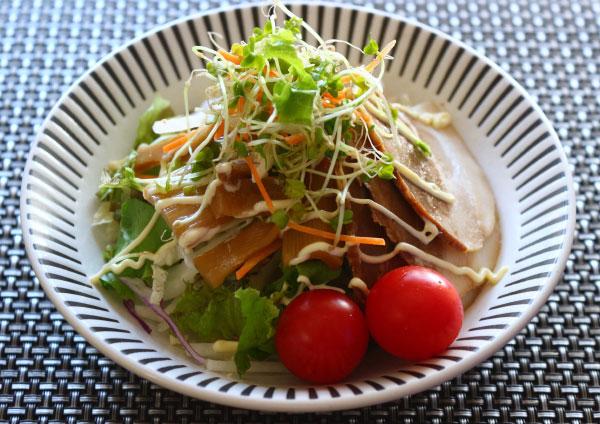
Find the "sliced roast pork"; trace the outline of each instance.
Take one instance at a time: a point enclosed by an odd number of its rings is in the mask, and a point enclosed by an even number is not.
[[[369,255],[382,255],[387,253],[392,250],[393,246],[386,234],[386,229],[374,221],[371,212],[371,208],[367,205],[350,202],[349,206],[353,213],[351,228],[352,234],[359,235],[367,234],[372,237],[380,237],[386,239],[386,246],[360,245],[354,245],[349,247],[347,254],[347,258],[352,271],[353,276],[361,279],[370,287],[382,276],[389,271],[400,266],[406,265],[404,258],[398,255],[385,262],[379,263],[369,263],[362,260],[360,254],[361,251]],[[354,198],[363,199],[369,197],[369,193],[361,183],[355,182],[350,186],[350,193]]]
[[[448,243],[445,239],[438,237],[430,243],[426,245],[420,242],[395,221],[391,219],[376,209],[371,209],[374,221],[384,227],[387,235],[394,243],[404,242],[412,244],[427,253],[458,266],[467,266],[477,270],[483,267],[494,268],[498,258],[501,242],[499,228],[496,224],[479,250],[471,252],[465,252]],[[413,210],[397,188],[392,182],[375,178],[369,182],[367,186],[373,200],[390,211],[416,229],[421,229],[423,225],[422,219]],[[454,274],[444,269],[433,266],[453,283],[462,298],[464,307],[468,306],[476,296],[478,290],[473,290],[474,284],[469,278]],[[407,263],[432,267],[433,265],[405,252],[399,254]]]
[[[419,137],[429,145],[433,154],[427,158],[415,148],[412,143],[402,137],[398,137],[398,143],[390,138],[383,137],[375,141],[379,148],[391,154],[395,160],[411,169],[422,179],[435,184],[441,189],[453,195],[455,199],[451,203],[441,200],[410,182],[407,178],[397,175],[396,184],[405,198],[418,214],[434,223],[449,242],[459,249],[465,251],[475,251],[483,246],[484,241],[494,228],[496,214],[493,194],[484,175],[457,133],[452,127],[437,129],[428,126],[415,119],[410,122],[417,132]],[[434,113],[440,111],[433,103],[417,106],[416,111]]]

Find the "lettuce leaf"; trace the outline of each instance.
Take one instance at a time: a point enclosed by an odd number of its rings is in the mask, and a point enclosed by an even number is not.
[[[156,96],[149,108],[143,113],[139,119],[134,145],[134,149],[141,144],[149,144],[158,136],[153,132],[152,127],[155,121],[173,116],[174,114],[173,110],[169,101],[159,96]]]
[[[118,240],[114,246],[107,250],[105,259],[109,260],[124,248],[141,233],[154,214],[154,208],[146,202],[132,198],[125,201],[120,209],[121,217]],[[149,284],[152,282],[152,262],[147,260],[140,269],[127,268],[118,274],[110,272],[102,276],[100,280],[103,287],[115,293],[120,299],[135,299],[134,293],[121,281],[119,277],[138,278]],[[132,252],[155,252],[164,244],[163,238],[170,238],[171,232],[163,218],[161,216],[148,235]]]
[[[311,125],[313,120],[313,103],[318,90],[311,88],[304,88],[302,84],[295,83],[293,84],[284,80],[280,80],[274,85],[273,95],[275,105],[280,122],[284,123],[293,124]]]
[[[310,279],[311,283],[316,284],[325,284],[339,277],[341,273],[341,269],[333,269],[320,260],[309,260],[296,265],[296,269],[299,275],[303,275]]]
[[[260,294],[257,290],[250,288],[238,289],[235,293],[235,297],[239,300],[244,323],[241,333],[239,337],[238,348],[234,358],[240,376],[244,374],[250,367],[250,359],[264,359],[275,352],[273,337],[276,332],[272,322],[279,316],[279,309],[268,299],[260,296]]]
[[[155,211],[153,207],[144,201],[132,198],[124,202],[121,208],[121,216],[119,236],[116,244],[115,251],[119,252],[138,236],[144,229],[153,216]],[[165,240],[171,237],[171,231],[162,217],[159,217],[158,221],[146,237],[137,247],[132,250],[132,253],[145,251],[154,253],[163,245]]]
[[[252,288],[240,289],[234,291],[222,286],[213,290],[206,286],[188,290],[179,300],[173,313],[173,318],[180,330],[201,342],[213,342],[220,339],[227,340],[238,340],[238,349],[234,358],[241,377],[249,368],[251,359],[264,359],[274,352],[273,337],[275,332],[274,321],[280,312],[269,298],[262,297],[258,291]]]
[[[97,195],[101,201],[107,201],[111,203],[111,207],[114,211],[116,205],[117,208],[125,201],[133,196],[136,191],[141,191],[142,187],[135,181],[135,173],[133,169],[137,153],[136,151],[132,151],[127,157],[122,160],[119,168],[115,170],[105,170],[101,177],[101,183]]]
[[[127,299],[135,299],[136,297],[134,292],[127,286],[114,274],[114,273],[110,272],[105,274],[100,277],[100,283],[104,288],[113,292],[120,298],[124,300]]]

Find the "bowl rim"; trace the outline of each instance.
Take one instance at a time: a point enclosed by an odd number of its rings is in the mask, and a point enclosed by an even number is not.
[[[62,301],[45,276],[34,249],[30,231],[30,220],[25,216],[28,206],[25,200],[32,162],[32,153],[38,146],[43,129],[49,124],[51,118],[72,91],[96,69],[122,51],[146,38],[180,23],[219,13],[256,8],[271,4],[265,1],[228,5],[184,16],[159,25],[124,43],[105,55],[71,84],[49,111],[30,146],[21,184],[20,217],[23,241],[31,266],[45,293],[68,323],[95,348],[117,364],[138,376],[175,392],[206,401],[238,408],[282,412],[312,412],[351,409],[387,402],[434,387],[475,367],[504,347],[536,315],[556,286],[562,275],[572,247],[575,227],[576,202],[572,176],[567,157],[551,122],[531,95],[504,69],[475,49],[450,35],[410,17],[364,6],[328,1],[290,0],[285,5],[323,6],[330,8],[345,8],[406,23],[425,30],[461,48],[489,66],[514,87],[530,105],[548,131],[549,137],[558,148],[558,153],[564,168],[568,199],[566,227],[563,245],[544,285],[536,294],[534,301],[527,305],[527,309],[495,338],[469,357],[446,368],[420,379],[411,381],[410,385],[396,386],[355,396],[311,399],[269,399],[225,393],[179,383],[169,376],[157,373],[107,344],[84,324]]]

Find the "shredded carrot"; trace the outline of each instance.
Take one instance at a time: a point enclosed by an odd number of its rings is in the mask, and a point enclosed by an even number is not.
[[[240,97],[237,104],[236,112],[241,114],[243,111],[245,104],[245,99],[244,97]]]
[[[323,93],[322,98],[322,103],[324,107],[330,108],[338,106],[341,102],[351,94],[351,89],[345,89],[338,93],[337,97],[334,97],[331,93],[327,92]]]
[[[274,211],[274,206],[269,194],[266,189],[262,181],[259,173],[250,156],[247,156],[245,159],[251,172],[253,179],[259,190],[259,191],[263,198],[270,212],[273,213]]]
[[[237,65],[241,64],[242,59],[240,56],[233,54],[222,49],[219,49],[218,52],[223,58]]]
[[[140,174],[135,176],[138,178],[143,179],[148,179],[157,178],[157,177],[152,175],[146,174]]]
[[[330,93],[326,92],[322,95],[322,105],[327,108],[332,108],[337,106],[338,104],[338,99],[334,97],[330,94]]]
[[[258,92],[257,91],[256,99],[258,102],[262,102],[263,92],[262,88],[261,90],[260,88]]]
[[[288,221],[288,227],[294,230],[319,237],[334,240],[337,234],[330,232],[298,224],[292,221]],[[371,237],[366,237],[347,235],[340,235],[340,240],[343,241],[356,244],[364,244],[381,246],[385,246],[387,244],[383,238]]]
[[[259,263],[277,251],[281,247],[282,243],[280,239],[277,239],[271,244],[256,252],[244,262],[244,263],[236,272],[236,279],[239,280],[241,279],[249,272]]]
[[[188,139],[189,135],[188,133],[177,136],[171,141],[162,147],[163,153],[167,153],[172,151],[180,147],[184,144],[185,144]]]
[[[276,69],[270,68],[269,67],[269,72],[268,76],[271,77],[275,78],[276,77],[279,75]],[[266,74],[267,69],[266,65],[263,69],[263,74]]]
[[[224,122],[221,122],[221,123],[214,135],[214,140],[218,140],[218,139],[223,137],[224,135],[225,128],[224,127]]]
[[[355,114],[356,113],[358,117],[365,121],[365,122],[369,128],[369,129],[374,125],[372,117],[368,114],[362,111],[362,110],[358,108],[356,109],[355,110]]]
[[[297,133],[295,134],[289,135],[285,137],[284,138],[285,142],[290,145],[296,145],[300,143],[305,140],[305,135],[302,133]]]
[[[245,98],[240,96],[234,108],[229,108],[229,113],[232,114],[241,114],[243,111],[245,104]]]

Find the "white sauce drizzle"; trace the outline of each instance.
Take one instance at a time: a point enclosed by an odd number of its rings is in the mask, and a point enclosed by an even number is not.
[[[179,238],[179,244],[184,248],[191,248],[196,245],[200,243],[211,239],[218,234],[229,229],[234,227],[238,225],[238,222],[232,221],[231,223],[215,227],[200,227],[188,228]]]
[[[241,180],[238,179],[235,185],[228,182],[226,182],[224,183],[224,187],[227,192],[236,192],[240,189],[241,185]]]
[[[368,205],[372,208],[377,210],[401,226],[414,237],[424,244],[427,245],[440,234],[438,228],[433,223],[428,220],[424,220],[424,224],[423,229],[419,231],[400,218],[395,214],[383,206],[371,199],[364,198],[355,198],[348,194],[348,199],[352,202],[364,205]]]
[[[112,269],[115,274],[118,274],[126,268],[120,268],[119,272],[114,271],[112,268],[116,263],[124,259],[132,262],[136,262],[128,258],[128,253],[140,244],[148,235],[154,227],[160,216],[160,212],[155,212],[152,217],[146,225],[142,232],[131,242],[100,269],[100,271],[91,277],[90,280],[92,284],[98,283],[101,276]],[[140,264],[134,263],[137,267],[133,269],[139,269],[143,264],[143,260]]]
[[[231,174],[232,170],[232,162],[230,161],[226,161],[228,162],[223,162],[216,165],[215,169],[217,173],[225,176],[229,176]]]
[[[260,201],[253,205],[253,208],[236,215],[233,217],[240,218],[248,218],[253,217],[260,213],[268,212],[269,209],[265,201]],[[275,210],[284,209],[293,206],[296,202],[296,200],[287,199],[285,200],[273,200],[272,202]]]
[[[201,205],[195,213],[187,217],[178,219],[174,222],[174,226],[188,224],[193,221],[197,219],[206,208],[214,196],[218,187],[219,187],[221,183],[217,177],[208,185],[204,194],[202,197]]]
[[[323,251],[335,256],[342,257],[347,251],[349,246],[347,245],[343,247],[335,247],[328,243],[321,241],[309,244],[301,249],[296,257],[290,260],[289,264],[293,266],[297,265],[310,259],[310,256],[314,253],[319,251]]]
[[[406,252],[422,260],[440,268],[445,269],[457,275],[462,275],[467,277],[477,284],[481,284],[488,281],[492,284],[496,284],[508,273],[509,269],[507,266],[503,266],[496,273],[488,268],[481,268],[478,273],[472,268],[465,266],[457,266],[447,261],[443,260],[420,249],[408,243],[401,242],[396,245],[393,251],[386,254],[377,256],[369,255],[360,251],[360,257],[364,262],[377,264],[385,262],[391,259],[400,252]]]
[[[168,198],[158,200],[155,204],[155,208],[157,211],[161,211],[166,208],[177,204],[190,205],[194,205],[202,203],[203,196],[198,195],[194,196],[176,196]]]
[[[176,248],[176,241],[172,240],[161,246],[155,253],[145,252],[131,254],[127,254],[126,250],[129,251],[137,246],[136,241],[141,237],[142,241],[146,236],[145,231],[148,226],[153,229],[154,225],[148,225],[136,239],[120,253],[102,267],[99,272],[90,278],[91,283],[95,284],[99,282],[100,277],[106,273],[111,272],[118,275],[128,268],[139,270],[143,266],[145,261],[149,260],[158,265],[169,266],[181,258]]]
[[[324,284],[312,284],[312,283],[308,277],[300,274],[297,280],[302,286],[302,284],[306,286],[309,290],[321,290],[325,289],[334,290],[340,292],[344,294],[345,292],[344,290],[338,287],[328,286],[330,285]]]
[[[427,192],[433,196],[445,202],[450,204],[454,202],[455,198],[452,194],[444,191],[439,188],[435,183],[429,182],[423,179],[408,167],[394,159],[393,164],[395,169],[414,185],[418,187]]]
[[[423,112],[419,112],[415,110],[411,107],[398,103],[393,103],[391,106],[405,113],[411,117],[420,121],[426,125],[430,126],[436,129],[441,129],[445,128],[451,124],[452,120],[451,116],[448,112],[444,111],[435,113]]]
[[[361,292],[365,297],[368,296],[370,291],[366,283],[361,279],[357,277],[353,277],[350,281],[348,285],[348,288],[353,289],[355,289]]]

